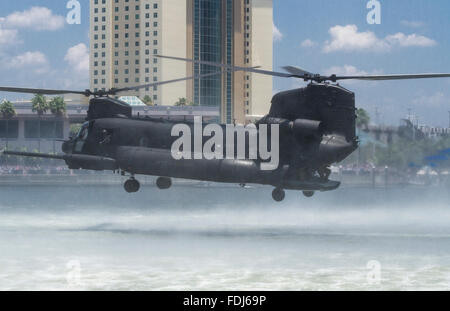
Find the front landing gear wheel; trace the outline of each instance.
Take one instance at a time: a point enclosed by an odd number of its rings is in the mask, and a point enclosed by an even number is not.
[[[313,191],[303,191],[303,195],[308,198],[310,198],[314,196],[315,192]]]
[[[135,193],[139,191],[140,187],[140,183],[136,179],[132,178],[125,182],[124,187],[125,191],[129,193]]]
[[[280,188],[277,188],[273,190],[272,195],[273,199],[277,202],[280,202],[284,200],[285,196],[285,192],[284,190]]]

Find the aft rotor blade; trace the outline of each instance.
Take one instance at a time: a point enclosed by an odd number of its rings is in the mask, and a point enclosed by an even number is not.
[[[445,74],[439,73],[440,74],[432,73],[426,74],[410,74],[388,75],[384,75],[362,76],[337,76],[333,77],[333,76],[329,77],[329,80],[370,80],[378,81],[389,80],[402,80],[415,79],[438,78],[449,78],[450,74],[446,73]]]
[[[7,87],[0,87],[0,92],[6,92],[23,93],[36,94],[49,95],[53,95],[74,94],[79,94],[87,96],[90,94],[85,91],[62,90],[47,89],[31,88]]]
[[[292,66],[284,66],[283,69],[292,74],[298,76],[306,76],[306,75],[310,76],[314,76],[314,74],[310,72],[304,70],[300,68]]]
[[[227,70],[236,71],[242,71],[274,76],[289,78],[294,77],[300,78],[304,78],[304,76],[299,76],[286,73],[257,69],[249,67],[245,67],[235,66],[218,63],[207,61],[203,61],[184,58],[174,57],[170,56],[154,55],[157,57],[176,60],[188,62],[191,62],[195,64],[207,65],[217,67],[223,68]]]

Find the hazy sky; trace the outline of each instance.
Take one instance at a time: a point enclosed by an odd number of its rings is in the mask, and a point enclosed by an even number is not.
[[[365,8],[368,0],[274,0],[274,70],[286,65],[294,65],[318,73],[354,74],[450,72],[450,19],[450,0],[381,0],[382,16],[381,25],[369,25],[365,19],[369,10]],[[86,89],[88,85],[89,0],[81,0],[82,10],[82,25],[69,25],[64,22],[68,11],[65,0],[20,0],[20,1],[0,1],[0,85]],[[447,126],[450,107],[450,79],[434,80],[420,81],[370,82],[346,82],[342,84],[357,93],[357,105],[367,109],[373,116],[376,106],[380,112],[380,122],[395,124],[406,115],[409,107],[419,117],[421,122],[433,125]],[[304,85],[303,82],[290,79],[274,79],[274,92]],[[21,95],[8,95],[0,92],[0,98],[18,99]]]

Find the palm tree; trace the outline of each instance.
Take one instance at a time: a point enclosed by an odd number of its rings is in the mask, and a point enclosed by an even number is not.
[[[44,95],[40,94],[35,94],[33,98],[32,99],[32,110],[33,112],[37,112],[39,117],[39,122],[38,139],[39,151],[40,153],[41,133],[41,117],[49,108],[49,106]]]
[[[13,118],[16,114],[13,104],[9,101],[4,100],[0,105],[0,111],[4,119],[5,118],[7,120],[6,123],[6,132],[7,130],[6,137],[6,149],[8,149],[9,141],[9,120]]]
[[[40,94],[35,94],[33,98],[32,99],[32,110],[33,112],[37,112],[40,116],[48,111],[50,107],[49,106],[44,95]]]
[[[187,101],[186,98],[179,98],[179,99],[175,104],[175,106],[185,106],[187,105]]]
[[[66,104],[63,97],[55,97],[53,98],[52,98],[48,105],[51,112],[53,114],[58,117],[60,117],[64,116],[67,110]]]
[[[145,95],[143,99],[143,102],[148,106],[153,106],[153,103],[151,97],[149,95]]]
[[[356,124],[358,131],[358,136],[360,136],[360,133],[362,128],[367,129],[369,129],[368,128],[370,121],[370,117],[367,111],[361,108],[358,108],[356,112],[357,119],[356,120]],[[358,148],[358,167],[360,166],[361,150],[361,148]]]
[[[367,129],[370,122],[370,117],[367,111],[361,108],[358,108],[356,114],[357,115],[356,126],[359,128],[357,129],[362,129],[363,127]]]
[[[3,116],[5,119],[9,119],[13,118],[16,114],[13,104],[9,101],[4,100],[0,105],[0,111]]]
[[[56,97],[52,98],[48,105],[51,112],[56,118],[60,118],[64,116],[66,113],[67,109],[66,104],[63,97],[57,96],[59,97]],[[56,134],[56,127],[57,123],[55,119],[54,126],[54,138],[55,138],[59,138]],[[55,139],[53,141],[53,152],[55,152],[56,148],[56,143]]]

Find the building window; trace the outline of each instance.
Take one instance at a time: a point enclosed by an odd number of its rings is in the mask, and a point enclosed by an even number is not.
[[[49,139],[56,138],[63,138],[63,121],[45,120],[25,120],[25,138],[30,139],[45,138]]]
[[[19,121],[18,120],[0,120],[0,138],[14,139],[18,139],[18,135]]]

